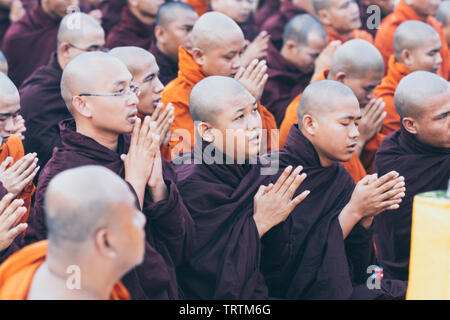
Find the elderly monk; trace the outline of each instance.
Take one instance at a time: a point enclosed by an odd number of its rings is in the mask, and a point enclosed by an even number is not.
[[[245,42],[243,34],[238,25],[230,18],[218,12],[209,12],[200,17],[194,26],[192,34],[193,50],[189,51],[181,46],[179,50],[179,76],[167,85],[162,94],[162,102],[166,104],[171,102],[175,109],[175,117],[172,127],[172,137],[169,145],[171,150],[172,159],[182,152],[190,152],[194,144],[194,124],[189,111],[189,94],[194,85],[207,76],[217,75],[233,77],[242,82],[253,96],[259,101],[267,78],[265,72],[267,68],[264,61],[259,62],[255,59],[245,70],[242,68],[240,54],[244,51]],[[263,128],[267,130],[268,136],[263,137],[269,148],[277,143],[276,130],[276,124],[273,116],[265,107],[258,103],[258,110],[262,118]]]
[[[132,75],[120,60],[108,54],[99,52],[82,53],[70,61],[64,70],[61,82],[62,96],[74,118],[60,122],[60,132],[63,146],[57,149],[40,175],[32,217],[26,237],[28,241],[42,240],[46,238],[47,233],[43,211],[45,191],[51,179],[60,172],[72,168],[90,164],[102,165],[112,170],[127,181],[136,195],[136,200],[149,222],[146,228],[146,253],[143,264],[135,269],[124,278],[124,283],[133,298],[140,299],[178,299],[178,288],[175,272],[175,266],[183,262],[190,250],[194,232],[192,220],[182,201],[175,184],[176,176],[167,162],[160,157],[159,146],[159,136],[155,134],[155,126],[150,122],[150,118],[146,117],[142,124],[137,115],[139,88],[132,84]]]
[[[443,34],[448,46],[450,46],[450,1],[446,0],[440,4],[440,5],[436,13],[436,18],[442,25]]]
[[[45,199],[46,222],[48,227],[48,239],[29,245],[13,255],[1,266],[0,291],[0,299],[37,300],[89,300],[126,299],[130,298],[126,289],[118,280],[131,269],[143,261],[145,246],[145,233],[144,228],[146,220],[142,212],[136,207],[134,195],[127,184],[118,176],[111,171],[100,166],[85,166],[79,168],[71,169],[56,175],[49,184]]]
[[[298,112],[299,124],[292,127],[285,148],[278,154],[279,172],[270,178],[275,179],[286,167],[302,165],[308,177],[295,194],[301,194],[305,189],[311,192],[306,199],[297,206],[286,221],[291,227],[290,236],[292,246],[290,258],[280,261],[277,272],[264,272],[271,296],[292,299],[351,299],[395,298],[404,297],[406,287],[404,282],[382,283],[378,290],[368,290],[366,283],[368,266],[373,264],[372,225],[373,217],[383,211],[397,209],[405,191],[403,179],[397,172],[390,172],[379,178],[374,175],[365,177],[356,186],[348,173],[337,161],[349,161],[354,151],[359,134],[357,125],[361,116],[358,100],[350,88],[337,81],[323,80],[314,82],[306,88],[300,101]]]
[[[27,124],[24,145],[26,152],[37,152],[40,167],[43,168],[52,155],[54,147],[62,147],[58,123],[63,120],[72,117],[61,95],[60,83],[63,70],[68,63],[75,57],[84,52],[102,50],[105,44],[105,34],[100,24],[92,17],[83,13],[75,13],[65,16],[62,20],[58,31],[57,40],[58,44],[57,49],[52,55],[48,64],[39,68],[25,81],[20,89],[21,99],[21,113]],[[80,28],[73,28],[73,19],[79,19]]]
[[[170,139],[171,127],[173,121],[174,107],[169,103],[167,107],[163,109],[163,105],[160,101],[162,96],[161,93],[164,88],[158,76],[160,70],[154,56],[144,49],[137,47],[119,47],[111,50],[109,53],[118,58],[126,65],[133,78],[133,83],[137,84],[141,89],[141,93],[137,107],[138,111],[138,116],[144,121],[145,116],[150,116],[152,121],[156,122],[156,133],[161,137],[160,141],[161,155],[168,160],[170,160],[170,155],[168,145]]]
[[[315,70],[322,67],[314,65],[317,59],[328,43],[327,33],[318,20],[309,14],[296,15],[285,27],[283,38],[283,45],[281,51],[276,50],[272,45],[267,56],[268,74],[268,80],[262,96],[261,101],[274,116],[278,127],[284,118],[285,111],[290,101],[300,94],[309,83]]]
[[[120,22],[109,32],[106,43],[108,48],[112,48],[122,46],[137,46],[148,50],[154,41],[154,24],[158,7],[165,2],[162,0],[128,0],[128,6],[125,6],[122,10]]]
[[[262,30],[266,30],[269,34],[271,38],[272,44],[279,50],[281,49],[283,40],[283,34],[286,24],[295,16],[299,14],[309,13],[310,14],[315,15],[314,6],[313,8],[312,0],[287,0],[285,1],[281,1],[281,6],[272,13],[272,16],[268,17],[267,20],[263,21],[261,28]]]
[[[395,94],[395,105],[401,117],[402,128],[389,136],[382,144],[376,156],[376,171],[380,174],[392,169],[397,171],[404,176],[407,187],[406,195],[399,209],[391,213],[383,213],[376,217],[375,232],[375,238],[380,264],[382,265],[385,278],[408,279],[413,198],[417,194],[434,190],[446,190],[450,176],[450,87],[447,81],[435,74],[423,71],[418,71],[410,74],[400,81]]]
[[[247,179],[248,171],[259,171],[258,167],[249,163],[251,157],[256,156],[259,151],[261,120],[255,99],[237,80],[228,77],[212,76],[204,79],[195,85],[190,94],[190,112],[196,124],[196,132],[201,138],[197,148],[190,156],[191,163],[180,172],[179,188],[185,202],[195,222],[197,235],[195,247],[191,259],[178,269],[179,281],[184,293],[188,299],[265,299],[269,296],[260,269],[261,250],[263,245],[276,235],[284,239],[283,222],[296,205],[306,197],[308,191],[292,199],[293,194],[305,177],[300,175],[301,167],[294,170],[290,167],[276,184],[266,187],[256,183],[265,176],[252,180]],[[289,251],[288,241],[283,241],[277,250],[279,261]],[[249,204],[255,202],[254,210]]]
[[[20,86],[25,79],[34,71],[39,67],[46,64],[49,60],[52,52],[56,49],[56,36],[61,19],[65,16],[68,8],[77,2],[74,0],[39,0],[39,3],[32,10],[27,12],[22,18],[13,24],[11,26],[6,33],[2,44],[2,48],[8,60],[9,66],[9,75],[17,87]]]
[[[357,183],[361,179],[366,175],[366,170],[372,172],[375,153],[385,136],[379,133],[382,123],[386,116],[384,111],[385,103],[380,99],[374,100],[374,88],[379,85],[383,77],[384,65],[382,58],[378,50],[368,42],[363,40],[356,39],[347,42],[338,49],[335,54],[331,63],[330,69],[325,69],[321,75],[314,80],[335,80],[343,83],[352,89],[357,98],[361,108],[362,118],[359,122],[359,136],[355,151],[350,161],[342,163]],[[280,128],[280,147],[285,145],[290,129],[293,125],[298,123],[297,111],[299,106],[300,95],[287,107],[286,115]]]
[[[388,71],[381,84],[375,90],[375,94],[377,98],[382,98],[386,105],[385,110],[387,114],[382,127],[382,133],[386,135],[401,128],[400,117],[396,109],[394,101],[394,94],[399,83],[403,78],[412,72],[421,70],[436,73],[438,72],[443,61],[440,52],[442,45],[439,35],[431,26],[423,22],[411,20],[402,23],[397,29],[394,38],[394,54],[390,57]]]
[[[395,6],[395,0],[358,0],[359,7],[362,24],[361,28],[369,33],[370,33],[374,38],[379,27],[376,23],[381,21],[392,12]],[[377,11],[371,8],[371,6],[376,6],[380,11]],[[380,16],[376,16],[376,15],[379,12]],[[376,20],[375,18],[379,19],[381,20]]]
[[[8,72],[8,64],[6,58],[3,53],[4,52],[0,51],[0,72],[7,74]]]
[[[102,27],[107,35],[113,27],[119,23],[122,9],[127,5],[127,0],[101,0],[98,6],[102,13]]]
[[[442,45],[440,53],[443,60],[438,74],[448,80],[450,79],[450,53],[443,33],[441,24],[436,20],[434,16],[437,10],[441,0],[401,0],[396,6],[392,14],[385,18],[381,24],[375,39],[375,44],[382,54],[385,61],[386,68],[388,67],[388,63],[391,56],[394,52],[394,38],[395,32],[401,23],[410,20],[414,20],[421,21],[428,24],[436,30],[440,37]]]
[[[177,77],[178,71],[178,49],[181,45],[188,50],[192,50],[192,42],[191,35],[193,27],[198,18],[197,13],[189,5],[182,2],[168,2],[161,6],[158,10],[155,22],[155,29],[154,31],[155,41],[150,48],[150,52],[153,54],[160,69],[159,80],[165,85]]]

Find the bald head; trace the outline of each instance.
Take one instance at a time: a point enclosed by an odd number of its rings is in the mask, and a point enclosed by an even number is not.
[[[139,47],[130,46],[126,47],[117,47],[108,52],[109,54],[117,58],[126,65],[130,73],[134,75],[142,70],[142,67],[151,64],[156,64],[155,57],[151,53],[146,50]]]
[[[188,4],[180,1],[170,1],[172,2],[167,2],[160,6],[158,10],[155,22],[155,26],[160,26],[164,28],[168,28],[168,27],[177,17],[177,13],[181,11],[188,11],[196,14],[195,10]]]
[[[330,67],[330,76],[332,78],[340,72],[345,72],[348,77],[361,79],[365,77],[369,72],[384,73],[384,62],[382,56],[375,46],[365,40],[356,39],[345,42],[342,46],[338,48],[332,60]]]
[[[63,42],[67,42],[73,44],[77,44],[77,42],[94,32],[103,32],[102,26],[100,24],[96,19],[89,15],[81,12],[76,13],[68,14],[61,20],[57,36],[58,45]]]
[[[216,124],[216,118],[228,104],[224,101],[229,97],[235,97],[239,95],[243,95],[251,97],[250,93],[246,89],[240,82],[230,77],[216,76],[210,76],[197,83],[193,88],[190,94],[189,107],[191,115],[193,121],[198,121],[207,122],[212,124]]]
[[[283,43],[289,40],[292,40],[299,45],[308,45],[310,35],[313,34],[325,39],[328,37],[326,31],[320,22],[314,17],[308,14],[302,14],[296,16],[289,21],[284,30],[283,37]]]
[[[356,97],[351,89],[347,86],[339,82],[330,80],[322,80],[311,83],[304,91],[299,102],[298,113],[299,127],[301,127],[303,117],[308,114],[314,117],[318,118],[333,111],[336,104],[339,104],[339,99],[344,98],[350,98],[355,100],[356,104],[358,104]]]
[[[193,48],[197,48],[205,52],[224,45],[224,37],[230,34],[239,34],[244,40],[244,36],[242,30],[236,22],[224,14],[217,12],[208,12],[201,16],[194,25],[192,32],[192,40]]]
[[[450,25],[450,0],[444,0],[446,1],[442,1],[436,13],[436,19],[445,27],[449,25]]]
[[[427,100],[449,92],[449,83],[444,79],[436,74],[424,71],[416,71],[403,78],[397,87],[395,92],[394,99],[395,107],[401,118],[408,117],[418,118],[427,107]]]
[[[71,249],[67,254],[74,254],[78,248],[82,249],[84,245],[93,241],[96,231],[100,228],[114,224],[119,214],[117,207],[123,203],[134,203],[134,198],[127,185],[120,177],[108,169],[98,166],[84,166],[62,172],[52,179],[47,189],[44,203],[49,242],[54,248]]]
[[[316,12],[318,12],[321,10],[325,9],[325,10],[330,8],[333,0],[313,0],[313,5]]]
[[[14,84],[4,73],[0,73],[0,96],[12,95],[13,94],[18,94],[18,92],[17,88]]]
[[[430,39],[440,39],[439,35],[434,28],[426,23],[419,21],[411,20],[402,23],[397,29],[394,36],[394,50],[397,61],[402,61],[401,55],[404,50],[413,51],[421,46]]]

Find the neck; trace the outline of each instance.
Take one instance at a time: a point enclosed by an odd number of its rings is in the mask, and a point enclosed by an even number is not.
[[[102,131],[98,130],[91,125],[87,125],[80,121],[76,123],[76,132],[88,137],[92,138],[100,144],[112,151],[117,151],[118,137],[118,133],[109,132],[104,130]]]
[[[63,59],[59,51],[57,53],[57,60],[59,67],[60,65],[61,70],[64,70],[65,66],[69,63]]]
[[[174,55],[171,55],[166,49],[159,41],[156,41],[156,45],[159,51],[160,51],[169,58],[169,59],[178,64],[178,53]]]
[[[136,7],[132,6],[129,7],[129,8],[132,14],[141,22],[148,25],[152,25],[155,21],[155,17],[152,17],[146,16],[139,11]]]
[[[310,141],[318,155],[320,163],[322,167],[329,167],[333,165],[336,161],[332,160],[322,153],[320,149],[316,147],[313,137],[306,132],[302,129],[300,129],[302,133],[305,137],[307,139]]]

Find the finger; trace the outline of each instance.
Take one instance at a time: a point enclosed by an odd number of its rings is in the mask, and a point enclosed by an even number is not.
[[[9,206],[11,202],[14,198],[14,195],[11,193],[7,193],[0,201],[0,216],[3,216],[5,209]]]
[[[254,59],[248,66],[245,71],[243,75],[243,78],[246,78],[251,79],[254,71],[259,62],[259,60],[258,59]]]
[[[280,188],[279,192],[281,196],[285,196],[286,193],[297,178],[303,168],[302,166],[299,166],[295,168],[295,169],[289,176],[285,181]],[[289,200],[292,196],[292,194],[290,198],[289,196]]]
[[[22,206],[16,209],[11,216],[13,219],[13,221],[9,228],[12,228],[18,225],[23,218],[27,212],[27,208]]]
[[[241,67],[236,74],[234,78],[237,80],[240,80],[243,76],[244,73],[246,69],[242,67]]]
[[[399,175],[397,172],[393,171],[390,172],[381,177],[375,181],[374,186],[377,188],[383,185],[387,182],[393,179],[396,179]]]
[[[397,178],[390,180],[386,182],[382,185],[377,188],[377,193],[382,194],[392,189],[399,183],[403,181],[404,181],[404,177],[401,176]]]
[[[266,189],[267,189],[267,187],[263,185],[261,185],[258,189],[257,193],[255,194],[254,199],[256,200],[260,199],[260,197],[264,194]]]
[[[151,116],[151,121],[157,121],[157,119],[158,119],[161,112],[163,108],[163,103],[159,102],[156,107],[154,111]]]
[[[40,166],[37,166],[33,171],[32,173],[25,178],[19,183],[19,189],[22,191],[28,184],[32,182],[37,173],[39,172]]]
[[[254,69],[250,76],[250,80],[253,82],[259,81],[257,80],[261,78],[265,73],[267,69],[266,63],[265,60],[261,60]]]
[[[278,192],[280,188],[284,183],[285,181],[289,176],[293,168],[290,164],[288,167],[286,167],[281,175],[278,179],[274,186],[273,190],[274,192]]]
[[[308,190],[306,190],[296,197],[291,201],[290,202],[291,207],[292,205],[292,210],[307,197],[310,193],[310,191]]]
[[[26,231],[26,230],[28,226],[26,223],[22,223],[9,230],[7,234],[7,238],[12,242],[17,236]]]
[[[16,168],[15,173],[20,176],[24,171],[36,161],[37,164],[36,152],[32,154],[28,154],[23,158],[27,158],[22,162],[20,166]]]
[[[0,173],[4,172],[8,166],[12,163],[12,157],[8,157],[1,163],[0,168]]]
[[[131,135],[130,146],[129,150],[133,150],[137,144],[141,125],[141,120],[140,118],[136,118],[133,128],[132,134]]]
[[[4,219],[7,219],[7,222],[10,218],[11,220],[11,215],[20,207],[23,206],[24,202],[22,199],[14,199],[6,208],[3,213]],[[14,220],[13,218],[12,221],[8,222],[11,224]]]
[[[31,174],[37,166],[38,160],[36,157],[29,165],[29,166],[25,168],[25,170],[19,175],[18,179],[21,181],[23,180]]]

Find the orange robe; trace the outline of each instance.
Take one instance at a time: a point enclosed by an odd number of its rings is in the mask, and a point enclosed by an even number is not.
[[[207,0],[184,0],[182,1],[193,7],[194,9],[197,13],[199,17],[208,11],[209,3],[211,1]]]
[[[47,248],[48,244],[47,240],[43,240],[25,247],[8,258],[0,267],[0,300],[26,300],[28,295],[33,278],[36,271],[45,260],[47,252]],[[125,287],[118,281],[113,288],[110,298],[112,300],[130,300],[130,297]]]
[[[174,107],[174,121],[172,124],[172,134],[169,146],[172,160],[181,153],[189,152],[194,148],[195,127],[189,111],[189,99],[190,93],[194,85],[206,77],[200,66],[194,61],[190,52],[181,46],[179,48],[179,70],[178,77],[170,82],[165,88],[162,93],[162,101],[165,105],[170,102]],[[262,121],[262,128],[269,131],[267,142],[269,152],[272,140],[277,139],[276,124],[274,117],[265,107],[258,102],[258,108]]]
[[[402,64],[396,61],[395,56],[396,55],[392,55],[389,60],[389,66],[387,75],[383,79],[380,85],[375,88],[375,98],[382,98],[385,103],[386,103],[385,110],[387,114],[385,120],[383,121],[382,132],[385,136],[392,132],[400,129],[400,116],[397,111],[395,107],[394,100],[394,95],[397,87],[400,81],[411,72]]]
[[[170,151],[169,146],[163,145],[160,148],[160,152],[162,157],[166,159],[168,161],[170,161]],[[144,121],[145,116],[143,114],[139,113],[136,115],[142,120],[140,121]]]
[[[392,13],[383,20],[377,33],[375,39],[375,45],[379,50],[383,56],[386,68],[387,68],[390,56],[394,53],[394,35],[397,28],[400,24],[408,20],[413,20],[422,21],[420,17],[416,14],[414,10],[402,0],[397,5]],[[433,17],[429,16],[424,22],[428,23],[431,26],[439,33],[442,43],[442,47],[440,52],[443,60],[439,71],[439,75],[450,81],[450,52],[440,23]]]
[[[357,29],[352,32],[352,39],[360,39],[365,40],[373,44],[374,40],[372,35],[366,31],[365,30]],[[341,35],[336,32],[330,28],[329,27],[325,27],[326,30],[328,34],[328,41],[330,42],[340,40],[342,44],[346,42],[341,36]]]
[[[3,143],[0,147],[0,163],[4,161],[8,157],[12,157],[13,160],[13,164],[24,156],[24,149],[22,141],[19,137],[15,135],[11,135],[6,142]],[[24,202],[23,206],[27,208],[27,211],[23,218],[22,217],[21,223],[26,222],[28,218],[31,205],[31,199],[35,191],[35,187],[33,183],[34,182],[30,182],[16,198],[21,198]]]

